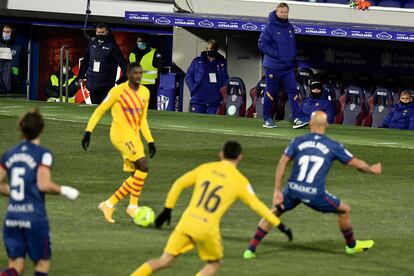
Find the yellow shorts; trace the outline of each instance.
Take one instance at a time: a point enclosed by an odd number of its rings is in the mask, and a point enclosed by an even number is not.
[[[206,261],[217,261],[223,259],[223,247],[221,241],[221,237],[219,236],[203,240],[195,239],[188,235],[178,230],[174,230],[170,237],[164,250],[164,252],[174,256],[177,256],[185,253],[191,250],[195,247],[197,248],[198,254],[201,260]]]
[[[123,170],[126,172],[132,172],[136,171],[134,162],[144,157],[145,157],[144,147],[142,142],[139,136],[132,134],[124,133],[121,135],[111,135],[110,137],[111,141],[114,146],[121,154],[124,161]]]

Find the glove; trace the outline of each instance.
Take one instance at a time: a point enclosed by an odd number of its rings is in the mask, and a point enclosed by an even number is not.
[[[287,236],[289,241],[292,241],[293,239],[293,234],[291,230],[287,226],[282,223],[280,223],[278,227],[279,230]]]
[[[150,158],[153,158],[156,153],[156,148],[154,143],[152,142],[150,143],[148,143]]]
[[[86,151],[89,146],[91,136],[91,132],[87,131],[86,131],[83,138],[81,142],[81,144],[84,150]]]
[[[67,197],[67,198],[71,200],[75,200],[79,195],[79,191],[76,189],[72,187],[68,186],[61,186],[60,194]]]
[[[171,219],[171,215],[172,209],[168,208],[165,207],[163,211],[159,214],[155,221],[155,227],[157,228],[161,228],[164,223],[167,222],[168,225],[170,225]]]

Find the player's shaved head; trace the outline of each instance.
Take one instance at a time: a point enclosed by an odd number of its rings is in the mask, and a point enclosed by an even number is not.
[[[320,111],[314,111],[311,116],[310,122],[310,126],[311,132],[319,133],[324,134],[327,127],[328,126],[327,115],[325,112],[318,110]]]

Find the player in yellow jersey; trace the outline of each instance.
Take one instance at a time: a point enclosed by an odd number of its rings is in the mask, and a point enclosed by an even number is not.
[[[183,189],[194,186],[192,197],[188,206],[170,237],[163,254],[160,258],[148,261],[133,272],[131,276],[142,276],[151,275],[151,273],[171,266],[178,256],[196,247],[200,258],[208,263],[195,275],[200,276],[214,275],[219,270],[223,253],[219,225],[222,217],[228,209],[237,199],[241,200],[260,216],[265,218],[271,224],[278,227],[285,234],[290,235],[290,230],[282,224],[279,220],[256,196],[246,177],[239,172],[237,166],[241,159],[241,145],[236,142],[230,141],[225,144],[220,156],[221,161],[203,164],[185,174],[175,181],[167,196],[164,210],[156,219],[156,227],[160,227],[171,218],[171,211],[174,207]]]
[[[123,170],[132,174],[123,183],[119,189],[109,198],[105,201],[99,204],[99,208],[103,213],[106,220],[110,223],[115,223],[113,218],[114,206],[127,195],[130,194],[130,202],[126,210],[128,215],[133,217],[134,213],[138,206],[138,200],[146,178],[148,173],[148,167],[143,145],[140,138],[141,133],[148,144],[149,148],[150,158],[154,156],[156,152],[154,141],[150,131],[147,119],[147,114],[149,99],[149,90],[144,86],[140,84],[143,72],[141,66],[137,63],[130,63],[127,67],[127,75],[128,81],[112,88],[102,103],[97,107],[89,121],[81,144],[86,151],[89,146],[91,134],[97,124],[103,115],[107,110],[111,109],[112,119],[112,123],[110,131],[110,139],[115,148],[121,153],[124,161]]]

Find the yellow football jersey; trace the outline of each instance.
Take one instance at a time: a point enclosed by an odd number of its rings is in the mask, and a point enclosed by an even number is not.
[[[111,134],[122,134],[123,132],[139,134],[140,131],[148,143],[155,141],[154,140],[150,131],[147,119],[148,106],[150,94],[149,90],[145,86],[140,85],[138,91],[134,91],[130,88],[128,81],[112,88],[104,100],[95,110],[87,125],[86,131],[92,132],[95,127],[105,112],[111,108],[112,119]]]
[[[239,198],[260,216],[271,223],[275,226],[279,225],[280,221],[256,196],[247,178],[243,176],[233,164],[227,161],[220,161],[203,164],[176,180],[167,196],[165,207],[170,208],[174,208],[179,196],[183,189],[194,185],[194,188],[191,200],[187,208],[183,214],[176,228],[192,237],[203,239],[216,235],[220,235],[219,225],[222,217],[233,203]]]

